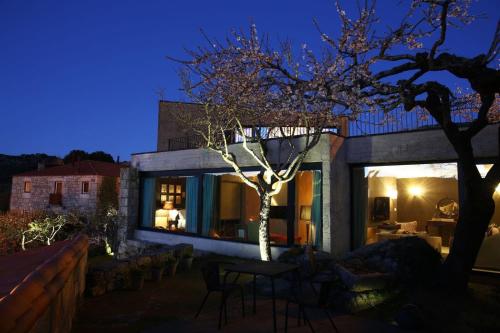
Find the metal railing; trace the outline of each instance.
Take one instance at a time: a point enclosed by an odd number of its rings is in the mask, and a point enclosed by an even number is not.
[[[344,121],[342,125],[348,127],[348,131],[343,131],[341,127],[335,128],[328,128],[323,131],[354,137],[393,133],[407,132],[411,131],[437,129],[439,125],[435,119],[425,110],[415,110],[408,112],[400,108],[384,114],[379,112],[375,113],[369,112],[365,112],[358,115],[355,120]],[[192,135],[194,136],[172,138],[168,139],[167,146],[167,151],[183,150],[188,149],[196,149],[204,146],[205,142],[201,136]],[[468,112],[452,113],[452,121],[456,123],[468,124],[477,117],[477,113],[473,111],[466,111]],[[226,140],[230,144],[243,142],[241,136],[231,133],[226,136]],[[278,138],[273,136],[269,136],[270,139]],[[299,129],[298,135],[302,134]]]
[[[435,119],[425,110],[415,110],[408,112],[400,108],[384,114],[367,112],[358,115],[356,120],[349,120],[349,136],[351,137],[393,133],[421,130],[438,129],[439,125]],[[461,123],[465,124],[470,122],[476,118],[477,113],[470,111],[452,114],[452,121],[455,123]]]

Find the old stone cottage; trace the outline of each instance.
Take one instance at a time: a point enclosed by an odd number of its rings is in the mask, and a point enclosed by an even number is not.
[[[118,195],[119,188],[120,164],[86,160],[64,165],[52,167],[26,172],[13,176],[10,203],[10,210],[27,212],[38,211],[52,211],[56,212],[75,211],[86,213],[95,212],[99,202],[99,194],[103,186],[116,190],[114,195]]]

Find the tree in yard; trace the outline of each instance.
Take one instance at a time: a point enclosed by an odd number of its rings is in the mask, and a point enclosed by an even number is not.
[[[308,83],[294,84],[290,77],[296,77],[303,69],[301,65],[289,63],[293,58],[289,45],[284,45],[279,52],[274,52],[267,43],[259,41],[255,27],[251,27],[249,35],[235,34],[223,43],[209,41],[209,46],[189,53],[191,60],[183,62],[186,67],[181,76],[185,90],[193,101],[200,103],[204,106],[204,111],[199,114],[184,114],[179,116],[201,139],[202,146],[219,154],[224,161],[231,166],[245,184],[257,191],[260,198],[259,239],[261,259],[267,261],[272,260],[269,233],[269,220],[272,197],[280,192],[283,185],[294,178],[310,150],[318,143],[325,126],[335,126],[335,119],[331,117],[332,101],[320,98],[316,87],[311,87]],[[241,159],[249,156],[261,169],[255,180],[248,176],[241,170]],[[262,64],[285,64],[291,70],[275,78],[275,73]],[[242,144],[237,146],[230,145],[236,141]]]
[[[28,229],[23,232],[22,233],[21,245],[23,250],[26,250],[26,244],[34,242],[45,243],[43,244],[50,245],[54,241],[56,236],[61,230],[67,222],[66,216],[62,215],[58,215],[56,216],[48,216],[42,219],[38,219],[34,220],[28,224]]]
[[[289,43],[285,43],[280,50],[272,49],[260,41],[253,26],[249,36],[236,31],[224,44],[209,41],[210,46],[190,53],[192,59],[184,64],[199,79],[193,83],[187,75],[183,75],[186,91],[206,105],[206,118],[196,123],[208,147],[216,151],[238,171],[236,158],[227,148],[225,130],[237,130],[244,134],[243,117],[261,119],[265,115],[279,122],[294,121],[296,126],[309,125],[310,114],[319,115],[325,120],[327,109],[333,119],[341,114],[346,114],[355,119],[360,112],[388,112],[401,106],[408,111],[418,112],[423,116],[432,116],[442,128],[458,157],[458,173],[460,213],[451,250],[443,265],[442,279],[453,288],[464,289],[494,210],[493,192],[500,181],[500,162],[498,157],[484,179],[478,171],[471,140],[490,123],[497,122],[499,118],[498,95],[500,91],[500,71],[494,68],[500,45],[500,24],[494,33],[490,47],[472,58],[447,52],[444,48],[450,28],[463,27],[471,23],[476,17],[470,13],[471,0],[411,0],[399,24],[392,28],[381,27],[375,13],[375,2],[360,6],[357,15],[350,17],[337,2],[336,7],[341,25],[337,36],[329,36],[315,23],[324,45],[320,56],[315,55],[306,44],[302,45],[300,57],[295,57]],[[308,149],[302,150],[286,165],[286,169],[274,168],[266,158],[266,145],[257,137],[255,151],[246,141],[246,149],[264,169],[256,184],[239,172],[246,183],[258,191],[263,201],[261,216],[262,235],[266,230],[266,196],[275,192],[273,186],[286,181],[306,154]],[[469,123],[454,123],[452,114],[472,110],[476,113]],[[452,90],[446,76],[453,76],[464,88],[460,91]],[[292,110],[303,117],[294,118],[285,115]]]
[[[492,43],[487,51],[474,57],[466,57],[443,51],[448,33],[450,28],[467,25],[476,18],[470,13],[470,0],[413,0],[400,25],[384,33],[376,30],[376,18],[373,4],[361,9],[357,18],[349,18],[341,7],[337,6],[342,26],[340,37],[336,39],[321,33],[330,58],[340,57],[348,67],[346,71],[314,79],[325,83],[322,89],[331,89],[334,99],[345,91],[345,102],[353,111],[366,109],[376,112],[387,112],[401,106],[407,111],[419,112],[425,116],[429,114],[437,121],[458,156],[458,177],[460,213],[451,250],[443,265],[442,275],[443,281],[455,289],[464,289],[495,208],[492,196],[500,180],[500,162],[498,158],[483,180],[477,168],[471,139],[490,123],[498,121],[498,94],[500,90],[500,71],[493,67],[498,58],[500,35],[500,24],[494,32]],[[442,77],[433,73],[444,72],[450,74],[468,90],[453,91]],[[468,124],[452,122],[452,114],[475,110],[475,115]],[[323,72],[328,72],[328,62],[313,60],[312,65],[321,67]]]

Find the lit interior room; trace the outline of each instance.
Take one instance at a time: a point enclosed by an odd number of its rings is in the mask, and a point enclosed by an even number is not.
[[[255,189],[244,183],[240,176],[234,173],[207,173],[193,176],[178,176],[144,177],[141,182],[141,204],[140,227],[213,238],[258,243],[259,231],[260,198]],[[299,171],[291,182],[283,184],[278,193],[273,196],[271,202],[269,225],[271,245],[307,244],[318,245],[321,240],[322,225],[321,204],[321,171]],[[258,172],[245,172],[245,176],[256,183]],[[293,240],[288,239],[291,234],[295,235]],[[293,228],[293,232],[289,232],[289,228]]]
[[[372,166],[364,168],[364,181],[353,182],[358,185],[357,193],[364,193],[360,189],[365,188],[366,200],[357,200],[365,207],[363,215],[365,220],[364,240],[366,244],[409,236],[415,236],[423,238],[444,257],[448,254],[451,246],[460,208],[458,202],[457,163],[437,163],[435,164],[397,165],[383,166]],[[498,189],[494,196],[496,208],[475,266],[496,270],[500,269],[500,235],[499,231],[500,217],[500,192]],[[492,166],[487,164],[477,165],[483,177]]]
[[[156,179],[156,186],[155,197],[156,207],[154,217],[154,227],[171,231],[185,231],[186,227],[186,177],[162,177]]]

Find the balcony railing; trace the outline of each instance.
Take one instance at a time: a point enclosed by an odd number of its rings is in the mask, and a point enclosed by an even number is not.
[[[62,205],[62,194],[60,193],[50,193],[49,196],[49,204],[52,205]]]
[[[333,133],[351,137],[365,136],[422,130],[438,129],[439,125],[434,118],[429,115],[426,111],[412,111],[408,112],[402,109],[396,109],[386,114],[366,112],[358,115],[356,120],[353,120],[342,122],[342,127],[325,128],[324,133]],[[202,137],[193,135],[194,136],[172,138],[168,139],[167,147],[167,151],[183,150],[188,149],[196,149],[204,146],[205,143]],[[466,124],[476,119],[477,113],[473,111],[468,111],[457,114],[452,114],[452,121],[459,124]],[[259,128],[261,135],[265,135],[268,139],[273,139],[280,136],[280,132],[266,127]],[[228,133],[225,138],[229,144],[239,143],[242,142],[242,137],[233,133]],[[294,128],[293,133],[297,136],[304,135],[306,132],[305,128]],[[249,137],[253,137],[252,128],[245,128],[245,134]],[[285,132],[292,128],[284,128]],[[347,127],[348,131],[341,130]]]
[[[408,112],[401,108],[399,108],[385,114],[366,112],[358,115],[357,119],[349,121],[349,136],[364,136],[422,130],[436,129],[440,126],[435,119],[426,111],[422,110],[418,111],[412,111]],[[453,113],[451,118],[454,123],[461,124],[466,124],[472,122],[477,116],[477,112],[471,111],[464,111],[460,113]]]
[[[206,144],[205,140],[199,135],[195,135],[191,136],[171,138],[167,139],[167,147],[166,151],[171,151],[191,149],[196,149],[202,147]],[[304,128],[295,128],[285,127],[287,128],[282,128],[286,136],[297,137],[307,134],[307,130]],[[267,128],[261,128],[261,135],[268,139],[276,139],[281,136],[281,132],[275,128],[271,129]],[[241,143],[244,139],[241,135],[233,133],[226,133],[226,142],[229,144]],[[245,134],[249,141],[256,137],[252,132],[252,128],[245,128]],[[338,133],[340,129],[333,127],[329,128],[324,128],[323,133]]]

